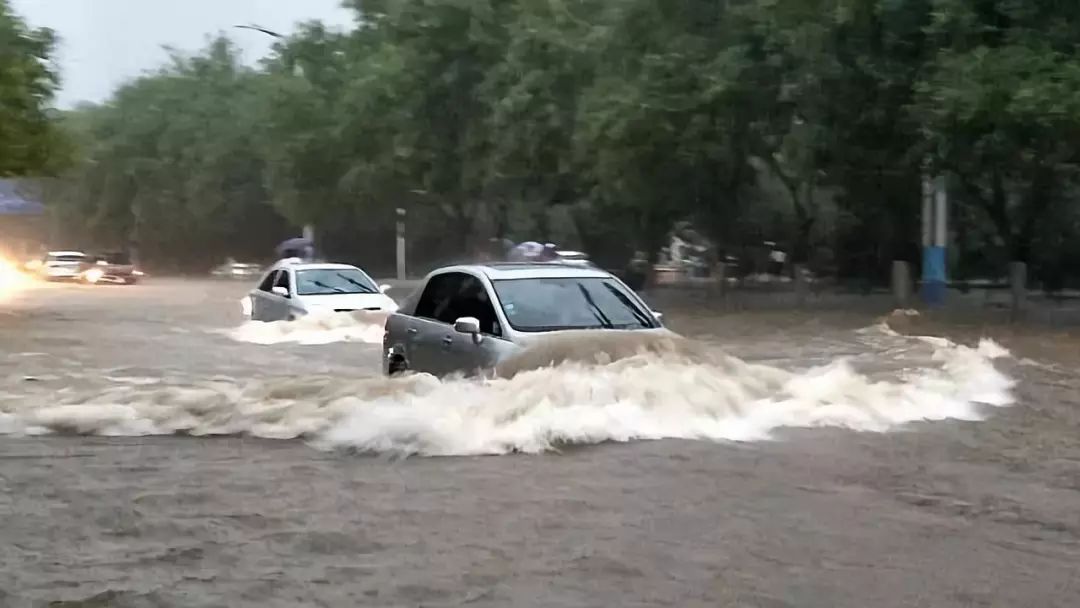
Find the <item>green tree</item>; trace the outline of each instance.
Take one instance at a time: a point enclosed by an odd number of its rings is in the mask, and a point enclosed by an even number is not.
[[[51,61],[56,40],[52,31],[47,29],[30,29],[11,8],[8,0],[0,0],[0,176],[24,175],[55,171],[69,160],[69,149],[48,110],[58,85],[58,76]]]
[[[1080,169],[1080,64],[1074,45],[1080,37],[1080,7],[1045,1],[992,0],[975,5],[955,0],[936,0],[931,32],[940,48],[927,75],[920,84],[916,110],[923,123],[926,147],[942,170],[952,172],[961,188],[961,204],[974,205],[995,227],[1008,259],[1031,262],[1040,230],[1047,231],[1075,205],[1076,182]]]
[[[201,54],[189,57],[174,53],[171,65],[122,87],[107,104],[75,110],[68,123],[78,130],[84,160],[67,176],[68,187],[55,193],[54,205],[65,209],[64,215],[79,220],[100,244],[133,247],[151,261],[175,260],[193,268],[208,264],[226,255],[270,248],[280,235],[280,219],[271,207],[263,184],[264,164],[255,135],[261,127],[259,75],[240,65],[234,47],[219,37]]]

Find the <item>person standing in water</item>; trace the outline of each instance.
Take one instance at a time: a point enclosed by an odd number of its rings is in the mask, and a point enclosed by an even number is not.
[[[645,286],[647,281],[649,266],[648,260],[644,252],[637,250],[629,262],[626,271],[625,281],[628,287],[636,292],[642,290]]]

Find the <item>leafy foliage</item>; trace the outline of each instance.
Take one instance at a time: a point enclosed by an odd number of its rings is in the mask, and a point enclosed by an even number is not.
[[[196,243],[208,255],[255,251],[294,226],[314,221],[326,246],[388,268],[395,208],[408,207],[414,252],[425,262],[462,255],[494,237],[571,239],[607,263],[621,264],[634,248],[654,251],[675,222],[691,219],[729,251],[775,239],[786,244],[797,260],[835,267],[841,274],[883,277],[892,258],[917,259],[920,185],[925,169],[953,175],[955,211],[965,227],[955,237],[963,260],[1025,259],[1053,268],[1075,226],[1080,134],[1080,8],[1049,0],[617,0],[403,0],[349,0],[358,20],[350,31],[332,31],[317,23],[303,24],[257,69],[242,67],[224,39],[123,88],[106,105],[78,110],[67,118],[87,160],[70,175],[56,202],[105,239],[138,241],[149,254],[173,258]]]
[[[68,160],[69,149],[48,114],[48,108],[58,85],[58,79],[51,63],[56,38],[49,29],[30,29],[11,9],[7,0],[0,0],[0,176],[20,176],[55,171]]]

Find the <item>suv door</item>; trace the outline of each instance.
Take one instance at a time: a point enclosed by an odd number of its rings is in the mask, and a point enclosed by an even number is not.
[[[492,303],[491,295],[480,278],[465,273],[447,273],[432,278],[418,303],[416,311],[416,331],[410,364],[413,369],[441,376],[457,372],[472,373],[493,364],[498,353],[503,331]],[[458,333],[453,329],[454,322],[461,317],[475,317],[480,321],[481,339],[477,344],[472,336]]]
[[[445,273],[431,277],[425,287],[418,301],[411,324],[406,330],[409,334],[407,341],[407,357],[410,368],[416,371],[440,375],[446,373],[443,369],[446,361],[441,356],[441,342],[447,333],[454,331],[442,319],[446,318],[447,309],[454,295],[458,290],[463,280],[469,276],[462,273]]]
[[[443,339],[444,354],[450,373],[459,372],[469,375],[494,366],[500,352],[506,348],[509,343],[505,341],[505,331],[500,322],[493,303],[493,296],[483,281],[471,276],[464,281],[455,297],[453,316],[457,318],[466,317],[473,317],[479,320],[481,333],[478,340],[473,336],[459,333],[453,330],[453,321],[449,322],[450,328],[449,336]]]

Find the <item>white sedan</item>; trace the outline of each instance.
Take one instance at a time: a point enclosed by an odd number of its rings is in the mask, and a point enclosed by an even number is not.
[[[398,307],[395,301],[384,293],[390,286],[379,286],[362,270],[354,266],[342,264],[290,262],[281,262],[270,268],[263,277],[257,288],[251,291],[242,303],[246,314],[256,321],[274,321],[293,320],[309,314],[324,314],[337,312],[370,311],[395,312]]]

